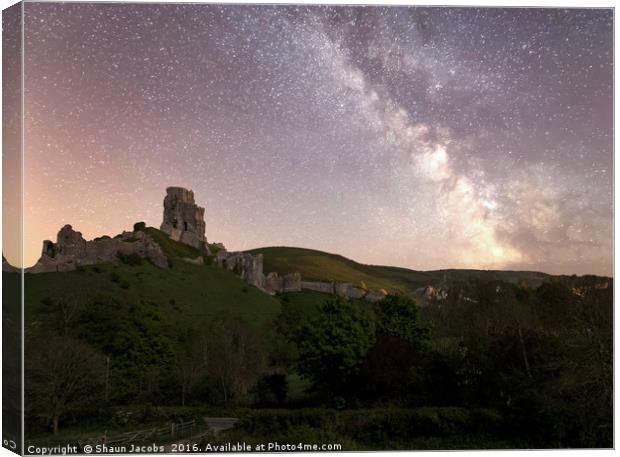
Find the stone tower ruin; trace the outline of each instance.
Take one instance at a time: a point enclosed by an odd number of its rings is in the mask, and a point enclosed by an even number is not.
[[[205,224],[204,215],[205,209],[196,205],[193,191],[178,187],[167,187],[167,194],[164,200],[164,209],[163,220],[160,229],[169,235],[171,239],[189,245],[198,249],[208,251],[207,241],[205,233]]]

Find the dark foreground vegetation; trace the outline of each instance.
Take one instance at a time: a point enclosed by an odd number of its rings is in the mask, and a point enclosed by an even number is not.
[[[229,416],[241,418],[236,428],[209,440],[215,442],[341,443],[343,450],[612,447],[612,279],[597,277],[550,277],[538,286],[464,276],[445,285],[448,295],[419,307],[406,295],[392,295],[376,304],[338,299],[325,294],[302,292],[270,297],[242,283],[238,278],[211,265],[194,265],[175,261],[170,271],[162,272],[147,263],[133,262],[84,268],[76,272],[26,275],[26,396],[27,440],[40,443],[73,440],[194,418],[199,423],[205,416]]]

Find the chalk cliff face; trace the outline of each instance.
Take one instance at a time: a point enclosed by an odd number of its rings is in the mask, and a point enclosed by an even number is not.
[[[164,209],[163,220],[160,229],[169,235],[174,240],[208,252],[208,247],[205,232],[206,226],[204,218],[205,209],[196,205],[193,191],[178,187],[170,187],[166,189],[167,194],[164,200]]]
[[[33,267],[26,269],[27,273],[34,273],[75,270],[79,266],[91,265],[104,262],[118,262],[119,255],[128,255],[135,254],[149,261],[159,268],[168,268],[168,261],[160,247],[154,240],[143,231],[124,232],[114,238],[103,237],[90,241],[86,241],[80,232],[74,230],[71,225],[66,225],[58,232],[56,244],[49,240],[44,240],[41,258]]]

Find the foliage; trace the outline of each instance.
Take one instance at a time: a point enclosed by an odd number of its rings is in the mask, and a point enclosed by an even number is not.
[[[101,397],[102,388],[104,381],[103,357],[83,342],[66,336],[47,335],[30,338],[25,346],[26,350],[25,359],[25,386],[26,410],[29,415],[40,417],[49,422],[54,434],[58,433],[60,419],[71,408],[95,404]]]
[[[109,357],[109,379],[99,391],[110,394],[101,411],[133,403],[186,406],[188,413],[197,417],[217,408],[220,415],[246,414],[239,406],[281,406],[287,410],[252,410],[239,428],[221,439],[239,437],[264,441],[300,439],[325,440],[348,443],[350,449],[534,447],[608,447],[612,445],[613,280],[599,277],[555,277],[535,285],[517,278],[541,279],[536,273],[450,271],[446,282],[447,298],[430,301],[419,309],[405,296],[391,297],[374,304],[359,300],[346,301],[316,292],[287,293],[274,297],[246,285],[234,273],[211,266],[175,261],[173,270],[161,270],[147,262],[137,265],[101,264],[78,271],[25,275],[26,324],[30,335],[38,332],[81,341],[103,358]],[[409,291],[422,281],[431,283],[444,272],[420,273],[402,269],[364,266],[314,251],[275,248],[283,266],[294,269],[297,261],[310,272],[348,276],[352,283],[366,282],[373,290],[383,280]],[[68,405],[61,425],[78,422],[90,401]],[[154,229],[165,245],[182,257],[190,257],[185,248]],[[135,415],[135,426],[153,419],[152,413]],[[111,279],[129,288],[112,287]],[[339,410],[316,408],[327,404]]]
[[[288,382],[285,374],[279,373],[267,375],[259,380],[255,388],[256,402],[260,406],[271,405],[281,406],[284,404],[287,397],[288,387]]]
[[[213,320],[208,329],[207,335],[209,375],[217,381],[217,385],[223,404],[243,399],[261,376],[265,368],[266,363],[265,354],[262,348],[263,343],[253,328],[239,318],[223,315]]]
[[[477,408],[473,409],[439,407],[441,408],[379,408],[341,411],[321,408],[308,408],[293,410],[275,409],[255,410],[245,416],[234,434],[226,439],[241,438],[250,442],[272,441],[287,442],[332,442],[342,443],[345,451],[358,450],[416,449],[411,443],[419,443],[420,438],[426,439],[435,438],[429,448],[433,449],[454,448],[463,448],[463,443],[476,436],[476,448],[497,447],[498,440],[490,440],[489,435],[500,435],[504,420],[497,411]],[[507,442],[498,447],[511,447]]]
[[[114,271],[112,271],[109,277],[111,281],[116,283],[120,283],[121,279],[121,278],[118,272]]]
[[[117,258],[123,263],[130,266],[134,266],[141,265],[143,260],[141,256],[136,253],[126,254],[124,254],[120,252],[117,253]]]
[[[103,299],[91,303],[79,317],[71,333],[78,338],[87,342],[110,359],[110,400],[122,401],[133,399],[155,400],[159,384],[169,376],[173,362],[174,352],[171,339],[162,332],[161,319],[157,306],[148,302],[127,303],[115,300]]]
[[[375,310],[377,325],[377,334],[388,336],[396,336],[414,345],[419,345],[424,340],[428,338],[428,330],[419,326],[417,315],[417,309],[414,301],[405,296],[393,295],[388,295],[386,298],[376,303]]]
[[[344,391],[348,385],[359,372],[368,351],[373,345],[375,337],[375,330],[374,325],[367,312],[340,298],[328,299],[320,308],[320,312],[306,320],[297,330],[294,337],[297,342],[299,353],[298,369],[301,374],[313,380],[315,388],[335,394]]]
[[[277,315],[280,309],[279,300],[253,287],[243,294],[244,281],[233,272],[223,269],[178,261],[173,270],[165,270],[155,267],[149,262],[144,262],[140,265],[130,266],[123,264],[101,264],[86,267],[86,274],[73,271],[25,275],[24,299],[26,326],[37,320],[48,320],[41,315],[45,308],[40,302],[47,297],[56,302],[74,302],[83,306],[101,298],[127,302],[147,301],[156,304],[160,311],[163,325],[170,326],[185,331],[193,327],[201,326],[206,327],[212,319],[225,311],[244,318],[253,327],[263,327]],[[129,282],[129,290],[110,286],[112,277],[119,285],[123,281]],[[169,303],[172,298],[175,304]]]
[[[175,372],[181,388],[181,405],[185,406],[187,398],[191,399],[193,389],[207,372],[208,362],[208,348],[205,336],[195,330],[190,330],[181,340],[175,356]]]
[[[419,393],[422,382],[422,374],[421,365],[422,355],[419,348],[398,336],[388,335],[379,335],[374,346],[370,350],[364,362],[362,374],[360,379],[365,397],[374,403],[383,399],[400,399],[404,401]]]

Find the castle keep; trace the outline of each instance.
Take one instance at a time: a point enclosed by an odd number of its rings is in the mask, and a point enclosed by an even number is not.
[[[163,221],[160,227],[161,230],[169,235],[171,239],[187,244],[198,249],[208,251],[208,247],[205,232],[206,226],[204,218],[205,209],[196,205],[193,191],[178,187],[167,187],[167,194],[164,200],[164,206]]]

